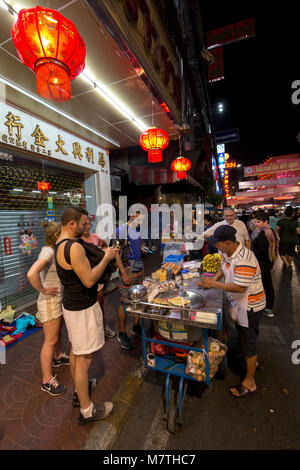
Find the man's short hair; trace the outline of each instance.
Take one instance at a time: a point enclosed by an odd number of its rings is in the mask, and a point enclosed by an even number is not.
[[[294,210],[292,206],[288,206],[285,211],[285,216],[288,217],[292,217],[295,211]]]
[[[214,243],[230,241],[235,242],[236,240],[236,232],[237,232],[235,228],[229,225],[220,225],[215,231],[213,236],[214,240]]]
[[[212,223],[212,219],[213,221],[212,217],[208,214],[207,214],[205,215],[204,216],[204,220],[205,218],[208,222]]]
[[[71,205],[65,209],[61,217],[61,222],[62,226],[66,226],[69,222],[74,221],[77,223],[79,222],[83,214],[88,216],[88,213],[86,209],[80,206],[76,205]]]
[[[231,212],[235,213],[235,209],[231,207],[228,207],[224,208],[223,212],[225,215],[225,213],[230,211]]]

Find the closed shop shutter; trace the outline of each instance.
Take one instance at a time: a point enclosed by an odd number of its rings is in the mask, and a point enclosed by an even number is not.
[[[55,211],[55,220],[59,222],[63,211],[69,204],[79,204],[85,207],[84,186],[84,175],[52,165],[46,168],[46,180],[52,184],[51,193],[37,192],[37,181],[43,181],[45,176],[41,170],[41,166],[33,162],[14,157],[14,162],[0,162],[0,295],[1,307],[5,308],[10,304],[14,309],[33,302],[37,299],[38,294],[31,286],[27,278],[27,272],[31,266],[37,259],[42,247],[45,243],[45,237],[44,230],[41,226],[41,221],[46,219],[48,206]]]

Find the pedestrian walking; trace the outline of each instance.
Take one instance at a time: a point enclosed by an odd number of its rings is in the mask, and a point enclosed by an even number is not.
[[[95,233],[90,234],[91,222],[88,218],[88,224],[85,228],[85,230],[81,238],[86,242],[92,243],[100,248],[107,248],[107,243],[103,240]],[[104,309],[104,297],[103,292],[104,284],[98,284],[98,301],[102,311],[103,316],[104,332],[106,338],[113,338],[116,336],[116,332],[106,324],[105,320]]]
[[[258,212],[259,211],[253,211],[248,222],[248,228],[250,235],[251,241],[253,242],[257,235],[258,234],[256,226],[256,216]]]
[[[228,207],[223,210],[224,220],[216,223],[211,227],[204,231],[204,237],[205,239],[213,236],[216,229],[223,225],[230,225],[236,229],[236,237],[239,242],[244,246],[250,249],[250,238],[247,229],[245,225],[242,221],[235,218],[235,211],[232,207]]]
[[[279,220],[279,218],[277,217],[274,209],[270,209],[268,212],[269,218],[269,224],[271,228],[274,232],[276,231],[276,227]]]
[[[269,224],[269,217],[267,213],[258,213],[256,216],[256,228],[258,232],[257,237],[253,240],[252,249],[259,263],[261,271],[262,281],[266,296],[266,307],[264,313],[270,317],[274,317],[273,309],[275,298],[275,296],[272,279],[272,269],[278,257],[278,242],[275,234]]]
[[[40,355],[42,374],[42,382],[41,389],[53,396],[58,396],[66,392],[66,387],[58,382],[56,378],[52,373],[52,367],[58,367],[64,364],[69,364],[69,357],[62,353],[61,340],[62,314],[62,286],[56,270],[54,255],[54,246],[60,234],[60,224],[56,222],[42,223],[45,229],[46,245],[42,249],[37,260],[28,271],[27,276],[31,284],[39,293],[37,304],[38,309],[39,319],[42,324],[44,336],[44,340]]]
[[[204,288],[209,288],[214,287],[224,290],[227,294],[227,298],[229,302],[229,313],[236,326],[238,332],[240,349],[245,359],[246,367],[246,375],[240,384],[230,389],[231,394],[236,398],[243,398],[252,396],[257,390],[257,386],[255,380],[255,374],[257,366],[257,351],[256,346],[259,333],[259,325],[261,317],[266,305],[265,295],[262,283],[259,265],[254,253],[237,241],[235,228],[229,225],[224,225],[217,228],[214,235],[216,246],[222,253],[222,266],[218,273],[212,278],[203,275],[200,283],[195,283]],[[219,281],[224,278],[224,283]]]
[[[57,272],[61,282],[64,287],[62,303],[63,307],[63,314],[71,344],[70,357],[70,371],[75,387],[75,398],[73,395],[73,403],[75,407],[77,396],[80,408],[78,421],[80,425],[106,418],[111,412],[114,405],[110,402],[95,404],[91,401],[89,391],[89,372],[93,353],[102,348],[105,343],[102,313],[97,297],[98,285],[110,262],[115,259],[117,251],[114,247],[105,249],[104,253],[97,249],[99,253],[98,264],[92,257],[90,251],[81,238],[89,223],[88,214],[86,210],[80,206],[69,206],[63,213],[61,219],[61,233],[55,246],[55,256]]]
[[[279,236],[280,240],[279,245],[279,253],[285,267],[289,270],[292,266],[293,257],[295,252],[295,247],[297,243],[297,236],[300,232],[300,227],[298,227],[298,222],[293,218],[294,214],[294,209],[289,205],[285,211],[285,217],[278,221],[276,228],[276,232]]]
[[[294,218],[297,222],[299,228],[300,226],[300,208],[296,208],[295,211]],[[297,238],[296,251],[298,255],[300,252],[300,235],[297,231]]]

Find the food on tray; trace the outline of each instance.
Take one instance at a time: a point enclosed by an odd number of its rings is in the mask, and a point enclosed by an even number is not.
[[[179,297],[169,298],[168,301],[169,303],[176,306],[182,307],[183,305],[185,306],[190,304],[190,300],[183,298],[185,297],[181,297],[177,296]]]
[[[158,304],[165,305],[169,306],[169,302],[165,299],[161,299],[155,298],[157,299],[154,299],[152,303]]]
[[[159,291],[160,293],[167,292],[169,289],[169,283],[168,281],[164,281],[166,282],[161,282],[163,283],[159,284],[158,288],[159,286]]]
[[[215,273],[219,271],[221,267],[221,256],[217,253],[213,254],[210,254],[205,256],[202,262],[202,267],[204,272],[205,271],[211,273]]]
[[[180,271],[182,268],[182,266],[178,265],[175,263],[166,263],[163,265],[163,269],[167,271],[169,269],[171,269],[173,275],[177,275]]]

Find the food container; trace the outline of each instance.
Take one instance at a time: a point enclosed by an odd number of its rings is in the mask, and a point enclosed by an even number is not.
[[[155,367],[155,355],[151,353],[150,352],[147,356],[147,363],[149,367]]]
[[[135,285],[131,287],[130,288],[128,291],[128,295],[131,300],[135,301],[139,301],[143,299],[147,293],[147,290],[145,286],[141,285]]]

